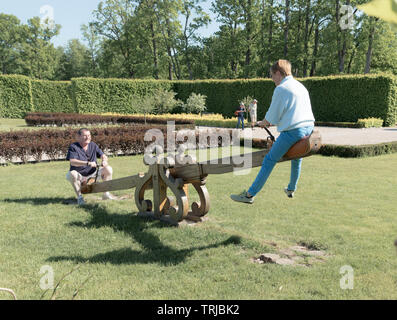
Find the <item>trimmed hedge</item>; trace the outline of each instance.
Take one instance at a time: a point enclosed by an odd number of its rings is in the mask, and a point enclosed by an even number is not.
[[[176,98],[186,101],[192,92],[206,95],[207,111],[213,113],[219,113],[228,118],[232,118],[239,101],[248,96],[255,97],[258,101],[258,119],[262,119],[267,111],[275,88],[273,82],[268,79],[230,80],[208,80],[186,81],[107,79],[81,78],[72,79],[70,88],[71,92],[67,93],[67,84],[62,84],[57,83],[52,86],[45,82],[36,82],[22,76],[1,76],[0,85],[0,116],[22,118],[27,111],[33,111],[32,94],[30,87],[33,82],[35,107],[37,111],[45,109],[53,111],[63,108],[59,104],[63,97],[67,97],[62,105],[69,109],[72,96],[74,109],[80,113],[100,113],[111,112],[129,114],[138,112],[137,98],[147,95],[160,88],[177,92]],[[348,76],[334,76],[299,79],[309,91],[311,98],[314,115],[317,121],[338,122],[355,122],[359,119],[370,118],[381,118],[384,122],[384,126],[391,126],[397,124],[397,77],[390,75],[352,75]],[[44,93],[48,91],[62,91],[59,93]],[[51,108],[51,101],[55,102]]]
[[[35,112],[64,112],[68,113],[77,112],[77,109],[73,99],[73,93],[71,83],[70,81],[57,81],[35,80],[31,80],[33,104]]]
[[[37,162],[43,161],[44,154],[47,160],[65,160],[69,145],[76,141],[77,129],[68,129],[57,129],[25,130],[5,132],[0,133],[0,160],[5,160],[5,163],[10,162],[18,162],[27,163],[33,160]],[[158,134],[163,135],[164,150],[167,150],[168,136],[167,138],[168,129],[166,125],[140,125],[135,125],[101,128],[90,128],[92,139],[105,153],[116,156],[120,154],[125,155],[130,155],[143,154],[146,148],[158,138]],[[180,125],[175,125],[175,131],[181,130],[185,131],[185,139],[182,141],[177,140],[176,145],[182,144],[188,141],[188,136],[193,135],[199,148],[207,148],[212,146],[205,144],[209,141],[202,142],[198,133],[194,130],[187,130]],[[144,138],[150,129],[154,129],[152,141],[145,141]],[[222,145],[223,141],[218,139],[218,146]]]
[[[29,112],[33,110],[33,106],[31,86],[31,82],[29,78],[24,76],[16,75],[0,75],[0,118],[22,118]]]
[[[17,157],[24,163],[28,162],[30,157],[33,157],[35,161],[40,161],[45,153],[49,160],[57,160],[65,158],[70,144],[76,141],[77,129],[44,129],[35,131],[27,130],[15,131],[0,133],[0,158],[4,158],[6,162],[12,162]],[[166,138],[167,130],[167,126],[141,125],[131,125],[129,126],[122,126],[111,128],[91,128],[90,130],[94,142],[103,150],[108,153],[112,153],[116,156],[120,150],[124,154],[142,154],[146,148],[151,142],[144,141],[145,133],[150,129],[158,129]],[[167,139],[165,138],[164,142],[166,146]]]
[[[72,86],[74,94],[76,106],[79,113],[99,113],[112,112],[126,114],[131,114],[139,112],[136,106],[136,99],[150,94],[156,89],[162,88],[169,91],[172,87],[172,82],[164,80],[138,80],[116,79],[77,78],[72,80]]]
[[[328,145],[324,145],[319,149],[319,154],[326,156],[335,156],[349,158],[357,158],[375,156],[386,154],[397,153],[397,142],[388,142],[390,143],[385,143],[369,145],[353,146]]]
[[[314,115],[317,121],[336,122],[356,122],[361,118],[379,118],[383,120],[385,126],[394,126],[397,122],[397,77],[390,75],[356,75],[352,76],[334,76],[297,79],[309,90]],[[207,112],[221,113],[224,117],[232,117],[234,112],[238,105],[238,101],[247,96],[255,97],[258,101],[258,119],[263,118],[269,108],[275,87],[272,81],[267,79],[254,79],[250,80],[211,80],[189,81],[175,81],[173,89],[177,93],[177,98],[184,100],[193,92],[207,95]]]
[[[359,119],[370,118],[379,118],[384,120],[384,126],[391,126],[397,124],[397,93],[396,89],[397,85],[396,77],[388,75],[356,75],[354,76],[334,76],[300,79],[310,93],[313,111],[316,121],[355,122]]]

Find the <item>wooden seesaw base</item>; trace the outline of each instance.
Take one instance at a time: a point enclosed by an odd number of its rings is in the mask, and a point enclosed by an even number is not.
[[[150,160],[150,164],[144,161],[149,167],[149,172],[123,178],[86,185],[82,190],[83,194],[130,189],[135,188],[135,202],[139,211],[138,216],[147,217],[164,221],[172,225],[177,225],[184,220],[200,222],[209,211],[210,207],[210,199],[206,184],[207,176],[211,174],[221,174],[261,166],[264,158],[271,149],[264,149],[257,152],[214,160],[198,163],[188,156],[176,161],[158,155]],[[310,156],[318,152],[321,146],[321,137],[318,130],[314,130],[311,136],[306,137],[296,143],[279,162],[281,162]],[[200,200],[192,203],[189,209],[188,188],[190,183],[199,195]],[[153,190],[153,201],[144,198],[146,190]],[[247,163],[241,162],[242,158],[251,160],[247,168]],[[175,196],[166,196],[169,188]]]

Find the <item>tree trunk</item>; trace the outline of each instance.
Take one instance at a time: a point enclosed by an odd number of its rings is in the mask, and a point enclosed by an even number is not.
[[[290,4],[290,0],[286,0],[285,3],[285,17],[284,36],[284,59],[287,59],[288,53],[288,46],[289,28],[289,20]]]
[[[266,72],[268,76],[270,76],[271,56],[271,52],[273,37],[273,27],[274,23],[273,18],[273,12],[274,0],[271,0],[270,3],[269,25],[268,41],[267,60],[267,68]]]
[[[251,52],[252,38],[252,13],[251,15],[252,5],[251,0],[247,0],[246,15],[246,25],[245,29],[246,33],[247,48],[245,56],[245,73],[244,71],[245,78],[249,78],[249,69],[251,62],[251,58],[252,50]]]
[[[315,39],[313,53],[312,65],[311,66],[310,77],[313,77],[316,73],[316,67],[317,57],[319,45],[319,32],[320,24],[318,23],[315,30]]]
[[[342,31],[340,27],[340,15],[341,17],[340,10],[340,4],[339,0],[336,0],[336,14],[335,14],[337,33],[337,40],[338,60],[338,68],[339,72],[343,72],[342,54],[341,47],[341,37]],[[342,71],[341,69],[342,66]]]
[[[366,63],[365,67],[364,74],[366,74],[370,73],[371,63],[373,48],[373,41],[374,39],[376,22],[378,21],[378,18],[374,19],[372,16],[370,19],[371,23],[372,21],[370,29],[369,40],[368,49],[366,55]]]
[[[340,23],[340,17],[341,19],[340,10],[340,5],[339,0],[337,0],[336,3],[336,13],[338,29],[338,33],[340,36],[338,36],[338,52],[339,72],[343,73],[345,69],[344,64],[345,66],[345,61],[347,50],[347,32],[346,30],[342,30],[339,23]],[[347,0],[345,5],[350,5],[351,0]],[[341,37],[343,38],[343,43],[341,47],[341,44]]]
[[[158,60],[157,48],[157,44],[155,36],[155,32],[153,20],[152,22],[151,20],[150,24],[152,40],[153,52],[154,73],[154,75],[155,79],[159,79],[159,75]]]
[[[306,13],[305,27],[304,44],[304,53],[303,72],[303,77],[307,77],[308,61],[308,56],[309,36],[310,38],[309,30],[310,18],[311,4],[311,0],[307,0]]]

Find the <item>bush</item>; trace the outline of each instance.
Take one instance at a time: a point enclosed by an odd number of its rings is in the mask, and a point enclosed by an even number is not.
[[[200,114],[205,111],[206,111],[206,96],[200,94],[192,93],[187,100],[185,104],[183,104],[182,109],[183,111],[187,113]]]
[[[28,162],[29,157],[33,157],[36,161],[40,161],[41,157],[44,153],[48,156],[48,160],[56,160],[65,158],[69,145],[75,141],[77,129],[67,129],[63,130],[55,129],[44,129],[35,131],[25,130],[0,133],[0,156],[10,163],[14,157],[18,157],[24,163]],[[152,142],[144,142],[144,136],[147,130],[155,128],[161,130],[166,136],[166,126],[156,126],[150,125],[146,126],[140,125],[138,126],[123,126],[112,128],[91,128],[90,130],[94,141],[100,148],[108,153],[112,153],[116,155],[120,150],[125,154],[142,154],[146,147]]]
[[[29,78],[24,76],[16,75],[0,75],[0,118],[22,118],[29,112],[33,111],[33,107],[31,86],[31,82]]]
[[[369,118],[367,119],[358,119],[357,123],[360,127],[364,128],[377,127],[382,127],[383,125],[383,121],[382,119],[374,118]]]
[[[165,117],[152,117],[138,116],[108,115],[82,114],[50,113],[29,113],[25,118],[26,123],[31,126],[56,126],[58,127],[74,125],[87,125],[110,124],[116,125],[117,124],[141,124],[146,122],[153,124],[162,124],[166,125],[168,121],[174,121],[176,125],[185,125],[185,127],[192,127],[194,124],[194,120],[169,118]]]
[[[357,122],[331,122],[325,121],[327,122],[320,121],[316,121],[315,124],[315,126],[335,127],[346,128],[361,128],[361,124],[360,126]]]
[[[173,89],[177,94],[177,98],[186,101],[192,92],[207,96],[206,97],[207,112],[220,114],[226,118],[235,118],[234,113],[241,101],[248,96],[254,96],[258,101],[258,119],[263,119],[270,104],[273,93],[275,87],[273,81],[266,79],[246,79],[242,80],[207,80],[185,81],[175,81],[173,84]]]
[[[148,103],[152,103],[153,105],[153,109],[152,109],[155,114],[163,114],[168,113],[182,104],[182,102],[178,100],[175,99],[176,93],[172,91],[168,91],[163,89],[155,89],[154,92],[145,97],[144,99],[148,99]]]
[[[397,142],[392,142],[388,143],[384,143],[371,145],[353,146],[326,145],[322,146],[319,151],[319,154],[326,156],[335,156],[349,158],[357,158],[375,156],[393,153],[397,153]]]

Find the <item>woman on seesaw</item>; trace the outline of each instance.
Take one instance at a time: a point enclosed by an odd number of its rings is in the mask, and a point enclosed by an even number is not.
[[[276,86],[273,95],[271,105],[263,121],[257,122],[260,127],[268,127],[277,124],[277,130],[281,133],[265,157],[260,170],[255,180],[249,189],[237,195],[231,195],[231,199],[235,201],[252,204],[255,197],[263,187],[276,164],[293,145],[304,137],[310,135],[314,128],[314,120],[309,94],[307,90],[301,83],[294,79],[292,75],[290,62],[286,60],[278,60],[270,69],[272,79]],[[302,159],[291,160],[291,170],[290,183],[284,190],[289,198],[293,198],[300,175]]]

